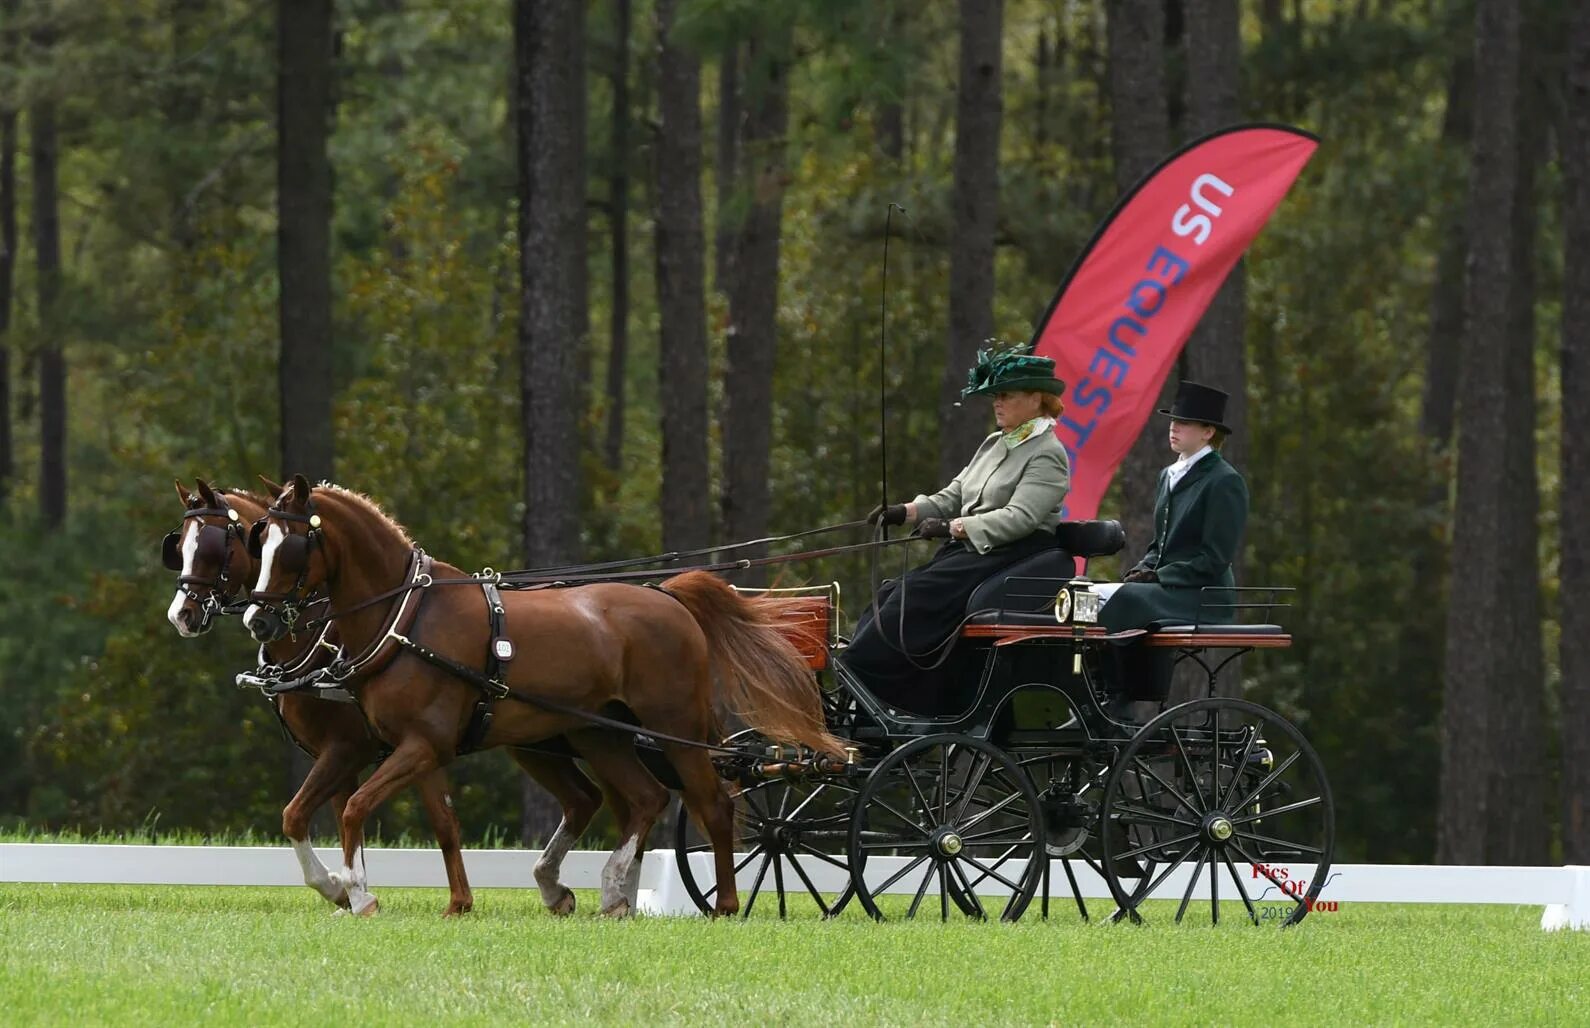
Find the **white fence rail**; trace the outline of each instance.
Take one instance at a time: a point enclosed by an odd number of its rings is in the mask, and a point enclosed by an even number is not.
[[[84,884],[279,886],[303,885],[302,871],[293,852],[288,848],[0,843],[0,882]],[[1542,928],[1590,929],[1590,867],[1520,867],[1347,864],[1333,867],[1318,899],[1347,903],[1466,903],[1544,906]],[[369,849],[365,855],[371,887],[445,887],[446,881],[438,852],[430,849]],[[685,893],[670,849],[647,853],[641,875],[641,910],[655,914],[695,914]],[[464,854],[472,886],[535,889],[532,872],[537,850],[477,850]],[[598,888],[606,852],[574,851],[566,857],[563,880],[573,888]],[[1108,898],[1106,882],[1082,865],[1072,865],[1085,898]],[[839,870],[820,864],[809,871],[817,888],[838,890],[844,881]],[[712,873],[708,854],[693,855],[696,880],[709,880]],[[1057,860],[1052,869],[1053,889],[1063,897],[1067,880]],[[326,866],[341,866],[340,850],[317,850]],[[1293,883],[1312,871],[1312,864],[1286,868]],[[749,888],[757,861],[741,872],[741,888]],[[881,871],[906,858],[874,858]],[[914,882],[896,885],[892,891],[914,892]],[[1260,894],[1268,882],[1254,874]]]

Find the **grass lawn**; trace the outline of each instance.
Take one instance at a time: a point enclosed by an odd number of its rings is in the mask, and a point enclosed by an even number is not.
[[[244,1024],[564,1022],[574,1020],[735,1024],[937,1024],[1151,1022],[1156,1024],[1415,1023],[1585,1023],[1590,1020],[1590,933],[1541,933],[1538,908],[1361,905],[1312,916],[1296,929],[1164,924],[1168,910],[1145,926],[1081,924],[1073,913],[1044,924],[1034,914],[1018,925],[922,922],[875,924],[863,919],[723,922],[683,919],[602,920],[592,915],[594,894],[580,894],[581,911],[564,922],[545,915],[532,892],[478,890],[475,914],[443,922],[443,890],[379,889],[383,911],[372,921],[333,916],[319,898],[301,889],[0,885],[0,1019],[6,1024]]]

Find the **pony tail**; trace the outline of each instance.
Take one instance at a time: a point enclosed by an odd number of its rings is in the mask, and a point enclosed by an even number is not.
[[[807,663],[779,627],[772,609],[745,598],[710,572],[692,571],[667,579],[661,587],[676,598],[693,616],[707,638],[719,700],[753,728],[776,742],[799,745],[842,758],[845,743],[827,731],[818,691]]]

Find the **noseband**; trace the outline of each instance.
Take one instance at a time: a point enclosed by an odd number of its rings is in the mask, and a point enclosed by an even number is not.
[[[225,525],[212,525],[201,520],[198,532],[198,549],[200,553],[219,547],[219,572],[215,577],[187,574],[179,575],[177,589],[201,608],[202,624],[207,624],[214,614],[232,612],[225,600],[231,592],[230,562],[234,535],[239,542],[246,542],[246,537],[238,513],[216,494],[217,507],[189,509],[183,513],[183,521],[213,517],[226,519]],[[163,565],[171,570],[184,571],[180,550],[183,529],[168,534],[163,540],[162,551]]]

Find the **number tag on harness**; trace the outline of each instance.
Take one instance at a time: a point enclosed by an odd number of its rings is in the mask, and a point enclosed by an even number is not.
[[[492,651],[497,660],[507,662],[512,660],[515,652],[514,646],[510,639],[500,637],[493,640]]]

